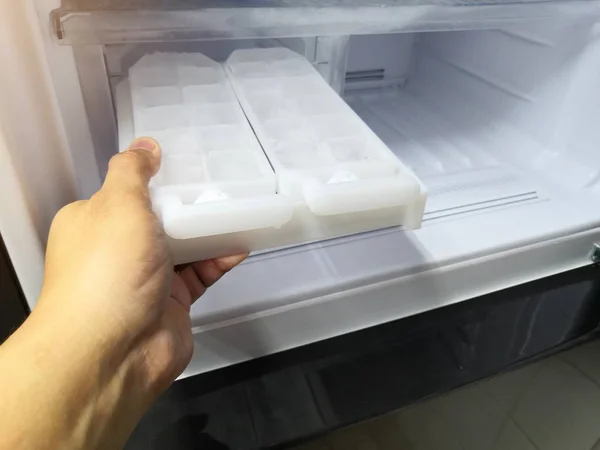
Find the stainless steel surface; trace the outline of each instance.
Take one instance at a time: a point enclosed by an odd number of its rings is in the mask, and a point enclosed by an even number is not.
[[[143,1],[127,2],[104,1],[92,6],[91,2],[70,2],[75,4],[84,3],[90,6],[54,11],[54,21],[57,35],[62,44],[121,43],[243,38],[323,36],[485,28],[495,28],[509,23],[556,18],[563,21],[570,16],[590,17],[600,14],[600,0],[586,0],[506,2],[497,0],[484,2],[440,0],[390,0],[375,2],[364,0],[330,0],[323,2],[312,0],[278,0],[241,2],[209,3],[198,9],[191,8],[193,3],[180,1],[172,4],[172,9],[164,10],[163,2]]]
[[[118,133],[116,121],[116,115],[102,46],[74,46],[74,52],[80,84],[90,125],[94,147],[94,152],[101,177],[104,180],[110,157],[118,151]]]
[[[596,263],[600,262],[600,244],[595,244],[591,255],[591,260]]]

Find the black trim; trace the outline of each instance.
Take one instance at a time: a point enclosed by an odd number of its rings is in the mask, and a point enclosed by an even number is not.
[[[13,266],[4,243],[0,235],[0,343],[4,342],[25,320],[30,311]]]
[[[251,361],[177,382],[159,401],[138,427],[127,447],[131,449],[225,449],[250,450],[266,448],[282,449],[345,426],[371,418],[552,354],[596,337],[600,321],[600,268],[589,266],[411,317]]]
[[[313,361],[333,355],[340,357],[347,354],[352,355],[375,346],[384,346],[397,342],[400,336],[424,333],[434,327],[442,327],[448,323],[448,316],[461,317],[465,323],[481,318],[489,308],[500,303],[507,303],[516,298],[531,297],[567,285],[593,279],[599,280],[590,296],[600,297],[600,267],[589,266],[502,290],[462,303],[429,311],[413,316],[355,332],[253,360],[201,375],[178,381],[179,388],[191,390],[190,394],[197,395],[215,390],[231,384],[236,383],[295,365]],[[589,330],[600,324],[600,300],[595,306],[595,311],[582,312],[580,327]],[[201,378],[203,383],[197,383],[195,378]]]

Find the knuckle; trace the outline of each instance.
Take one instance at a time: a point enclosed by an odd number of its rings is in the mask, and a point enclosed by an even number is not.
[[[55,216],[55,220],[59,221],[62,220],[71,218],[86,202],[84,201],[78,201],[67,205],[60,209]]]
[[[115,172],[120,174],[119,176],[123,177],[126,174],[136,179],[142,179],[151,177],[155,171],[152,156],[148,151],[141,149],[131,149],[112,157],[109,163],[109,172]]]
[[[109,166],[133,166],[142,167],[148,163],[148,159],[145,154],[145,151],[137,149],[133,149],[118,154],[112,157],[110,161]]]
[[[79,219],[80,212],[87,202],[85,201],[78,201],[73,203],[72,203],[65,206],[58,211],[52,221],[51,229],[60,229],[66,226],[70,227]]]
[[[217,258],[213,260],[213,263],[217,270],[221,275],[223,275],[229,272],[232,268],[222,259]]]

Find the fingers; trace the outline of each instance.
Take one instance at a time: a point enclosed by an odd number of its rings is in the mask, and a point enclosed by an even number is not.
[[[208,288],[212,286],[223,277],[223,276],[245,260],[249,254],[244,254],[198,262],[191,264],[181,271],[179,275],[189,290],[192,296],[193,302],[202,296]]]
[[[150,180],[158,171],[160,167],[161,151],[159,144],[151,138],[146,137],[136,139],[125,152],[115,155],[111,160],[109,164],[109,168],[103,189],[114,190],[122,192],[126,192],[141,193],[147,196],[148,192],[148,185]]]
[[[189,289],[186,282],[179,276],[173,276],[170,295],[171,299],[172,298],[184,307],[188,312],[193,302],[200,296],[192,296],[191,288]]]
[[[206,292],[207,288],[196,274],[191,266],[179,273],[181,279],[185,285],[191,295],[191,303],[192,303],[202,296]]]

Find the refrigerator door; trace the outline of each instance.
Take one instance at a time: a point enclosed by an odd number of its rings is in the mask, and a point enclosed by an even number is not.
[[[56,212],[64,205],[79,198],[72,164],[68,155],[62,120],[59,115],[51,79],[46,60],[42,35],[33,4],[28,1],[6,3],[0,16],[0,38],[4,44],[0,48],[0,59],[3,67],[0,73],[0,174],[0,190],[2,197],[0,204],[0,231],[29,305],[34,306],[40,291],[43,277],[44,249],[51,221]]]

